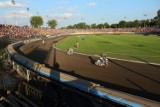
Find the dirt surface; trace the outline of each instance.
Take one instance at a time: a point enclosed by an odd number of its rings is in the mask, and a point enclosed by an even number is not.
[[[160,66],[144,63],[137,63],[122,61],[117,60],[109,59],[109,66],[107,67],[99,67],[94,65],[94,63],[97,58],[92,56],[86,56],[78,54],[68,55],[63,51],[59,51],[53,48],[53,44],[54,44],[63,39],[65,37],[56,37],[51,39],[45,40],[45,44],[42,44],[42,40],[31,43],[28,44],[21,47],[20,50],[29,58],[40,63],[45,64],[49,67],[71,75],[97,83],[98,83],[105,87],[113,89],[136,95],[147,98],[153,100],[160,101]]]

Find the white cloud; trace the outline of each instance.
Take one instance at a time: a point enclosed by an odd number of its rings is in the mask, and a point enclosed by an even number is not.
[[[28,2],[30,1],[28,0],[15,0],[17,1]]]
[[[75,9],[73,8],[66,8],[65,10],[69,12],[71,12]]]
[[[90,2],[86,5],[91,6],[96,6],[98,4],[95,2]]]
[[[62,1],[57,3],[61,4],[67,4],[69,2],[67,1]]]
[[[7,19],[18,18],[16,19],[22,18],[23,19],[28,18],[32,16],[32,13],[22,10],[18,10],[20,11],[14,11],[16,12],[13,11],[7,12],[3,14],[3,18],[9,18]]]
[[[67,19],[76,17],[81,16],[79,14],[67,13],[61,13],[63,14],[55,13],[57,14],[53,14],[48,17],[51,17],[55,19]]]
[[[64,7],[60,6],[62,7],[57,7],[53,9],[49,9],[48,11],[59,11],[70,12],[74,11],[76,7],[75,6],[73,7]]]
[[[7,2],[0,2],[0,8],[9,7],[14,7],[12,6],[24,8],[28,6],[25,6],[25,5],[18,3],[13,4],[9,1],[5,1]]]
[[[56,13],[56,14],[51,15],[51,17],[56,18],[72,18],[73,16],[73,14],[71,13],[66,13],[60,14]]]
[[[61,10],[63,10],[69,12],[73,11],[75,9],[72,7],[65,8],[63,7],[59,7],[56,9]]]

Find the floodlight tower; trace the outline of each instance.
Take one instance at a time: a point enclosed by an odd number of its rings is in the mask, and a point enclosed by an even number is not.
[[[124,17],[124,21],[126,21],[127,17],[125,15]],[[126,29],[126,22],[124,26],[125,26]]]
[[[14,14],[15,22],[15,26],[17,24],[15,14],[15,4],[16,4],[14,0],[11,0],[12,5],[13,3],[14,10]]]
[[[26,7],[28,14],[28,27],[30,27],[30,26],[29,17],[30,19],[29,13],[29,9],[30,8]]]
[[[103,21],[104,23],[104,18],[102,18],[102,22],[103,24],[102,29],[104,29],[104,25]]]
[[[14,14],[15,26],[17,26],[17,22],[15,12],[15,3],[16,5],[15,0],[11,0],[12,5],[13,3],[14,10]],[[15,36],[14,37],[18,36],[17,35],[17,32],[15,32]]]
[[[49,16],[47,14],[46,17],[46,29],[48,25],[48,23],[49,19],[48,21]]]
[[[144,27],[146,27],[145,21],[146,22],[145,20],[147,19],[144,19]],[[147,17],[147,14],[144,14],[144,17]]]
[[[28,35],[30,39],[30,23],[29,18],[30,20],[29,11],[29,7],[26,7],[28,14],[28,27],[29,31],[27,37]]]
[[[83,23],[84,18],[81,18],[83,26],[82,27],[83,30],[85,25],[84,24],[86,23]]]

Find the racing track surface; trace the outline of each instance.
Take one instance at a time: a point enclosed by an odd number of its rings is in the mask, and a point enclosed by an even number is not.
[[[57,50],[53,48],[53,44],[54,44],[61,40],[65,38],[66,36],[61,37],[60,35],[60,37],[56,37],[51,39],[45,39],[46,44],[42,45],[42,40],[30,43],[21,47],[20,50],[24,54],[29,58],[42,64],[44,64],[49,67],[61,71],[59,72],[64,72],[80,78],[88,80],[93,82],[98,83],[105,87],[124,92],[140,96],[157,101],[160,101],[160,65],[154,65],[145,63],[136,63],[117,60],[111,59],[109,59],[109,66],[105,68],[106,67],[100,67],[93,65],[95,60],[98,58],[91,56],[86,56],[78,54],[74,54],[70,56],[65,53],[67,52]]]

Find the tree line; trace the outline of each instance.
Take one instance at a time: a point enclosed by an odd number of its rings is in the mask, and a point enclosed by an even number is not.
[[[107,23],[102,23],[98,24],[94,23],[90,25],[89,25],[84,22],[78,23],[79,24],[70,25],[66,27],[63,28],[72,29],[91,29],[89,28],[94,29],[95,29],[99,28],[97,29],[110,28],[124,28],[139,27],[147,27],[160,26],[160,9],[159,11],[158,9],[157,14],[154,18],[145,20],[140,20],[128,21],[122,20],[118,23],[115,23],[110,25],[106,22]]]
[[[68,29],[97,29],[112,28],[124,28],[139,27],[147,27],[160,26],[160,8],[157,12],[157,14],[154,18],[145,20],[140,20],[128,21],[122,20],[118,23],[115,23],[110,25],[106,22],[107,23],[102,23],[98,24],[94,23],[90,25],[86,24],[85,22],[81,22],[73,25],[68,25],[67,27],[63,27],[60,29],[65,29],[63,28]],[[37,28],[42,26],[43,24],[43,20],[41,16],[32,16],[30,20],[30,23],[32,27],[36,27]],[[56,28],[57,25],[57,21],[54,19],[50,20],[47,23],[49,27],[53,29]]]
[[[41,27],[42,26],[44,22],[43,23],[43,18],[40,16],[32,16],[30,20],[30,23],[32,27],[37,28]],[[57,21],[54,19],[50,20],[47,22],[47,23],[50,28],[54,29],[57,25]]]

